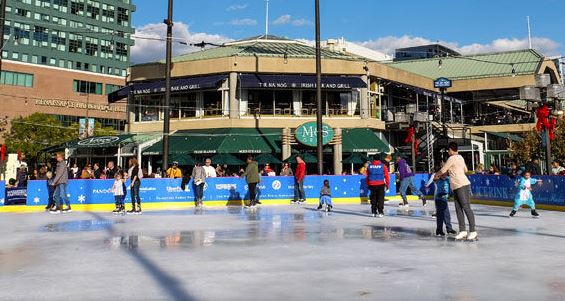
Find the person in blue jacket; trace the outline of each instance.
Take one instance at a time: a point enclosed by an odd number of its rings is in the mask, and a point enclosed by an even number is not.
[[[526,205],[530,207],[532,216],[536,217],[540,215],[536,212],[535,203],[531,191],[533,185],[537,184],[541,185],[542,182],[543,181],[535,178],[531,178],[531,172],[526,171],[518,183],[518,191],[515,197],[514,201],[514,205],[513,209],[510,214],[510,218],[514,216],[520,208],[521,206]]]
[[[435,175],[435,173],[431,175],[430,179],[426,185],[427,189],[434,182],[434,199],[436,210],[436,220],[437,224],[436,231],[436,236],[444,236],[446,235],[442,228],[445,223],[446,229],[448,234],[458,234],[453,228],[451,222],[448,202],[451,191],[450,186],[449,178],[446,174],[442,174],[440,178],[434,181]],[[439,170],[439,167],[435,170],[436,174]]]

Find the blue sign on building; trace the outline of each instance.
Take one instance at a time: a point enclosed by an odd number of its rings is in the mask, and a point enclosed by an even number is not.
[[[452,87],[452,82],[450,79],[443,77],[439,78],[434,81],[434,87],[436,88],[443,89]]]

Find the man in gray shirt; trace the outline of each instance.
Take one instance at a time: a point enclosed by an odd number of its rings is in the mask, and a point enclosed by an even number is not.
[[[69,199],[67,195],[68,171],[66,161],[65,163],[64,153],[60,152],[56,154],[57,163],[56,168],[55,175],[53,179],[53,185],[55,186],[54,199],[56,206],[51,209],[49,213],[54,213],[54,214],[62,212],[64,213],[71,212],[71,208]],[[66,204],[65,208],[62,208],[63,201]]]

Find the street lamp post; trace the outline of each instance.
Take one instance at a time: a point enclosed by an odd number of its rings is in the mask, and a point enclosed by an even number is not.
[[[166,63],[165,86],[164,114],[163,137],[163,152],[162,169],[162,173],[166,173],[168,166],[169,144],[170,122],[170,112],[171,82],[172,49],[172,40],[173,18],[173,0],[168,0],[168,17],[164,22],[167,26],[166,51]]]
[[[6,8],[6,4],[7,0],[0,0],[1,1],[0,6],[0,33],[1,37],[0,38],[0,73],[2,69],[2,54],[4,47],[4,36],[5,22]]]
[[[320,0],[315,0],[315,15],[316,47],[316,83],[317,105],[316,115],[317,131],[317,142],[318,174],[321,175],[323,174],[323,140],[322,117],[322,93],[321,88],[321,49],[320,26]]]

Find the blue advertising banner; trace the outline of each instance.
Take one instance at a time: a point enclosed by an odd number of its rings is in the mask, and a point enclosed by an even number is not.
[[[6,185],[5,181],[0,181],[0,206],[4,206],[5,202],[6,191],[5,190]]]
[[[368,198],[368,191],[364,176],[309,176],[305,178],[304,187],[307,198],[318,198],[324,180],[329,179],[332,190],[332,197],[337,198]],[[191,181],[183,191],[181,187],[181,179],[142,179],[140,191],[141,202],[194,202],[194,188]],[[111,191],[113,180],[70,180],[66,191],[72,204],[110,204],[115,201]],[[244,179],[236,178],[208,178],[204,188],[204,201],[239,201],[248,199],[248,187]],[[262,181],[258,186],[258,198],[264,200],[291,200],[294,195],[294,177],[262,177]],[[27,192],[27,205],[47,205],[48,199],[47,181],[29,181]],[[391,196],[396,195],[395,177],[391,174],[391,186],[386,195]],[[130,201],[130,189],[128,184],[126,202]]]
[[[26,195],[28,190],[24,187],[16,187],[14,188],[5,188],[5,196],[4,205],[25,205],[27,199]]]
[[[468,178],[470,178],[473,196],[474,199],[484,200],[503,201],[513,202],[518,190],[517,185],[520,178],[511,178],[507,176],[483,175],[473,175]],[[565,177],[561,176],[538,176],[534,177],[543,181],[541,185],[533,185],[532,192],[534,200],[537,204],[559,206],[565,206]]]

